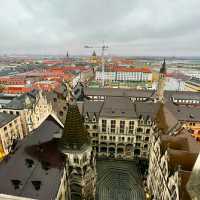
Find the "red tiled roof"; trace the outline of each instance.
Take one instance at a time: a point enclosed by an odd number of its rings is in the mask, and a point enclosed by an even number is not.
[[[3,84],[11,84],[18,85],[22,85],[26,83],[25,79],[16,77],[12,77],[6,76],[8,77],[0,77],[0,83]]]
[[[23,93],[30,92],[34,89],[33,88],[19,87],[6,87],[8,88],[4,88],[3,93],[8,93],[12,94]]]
[[[142,68],[135,68],[121,67],[113,67],[112,70],[118,72],[141,72],[146,73],[150,73],[153,71],[151,69],[146,67]]]
[[[66,66],[62,68],[66,71],[83,71],[92,70],[89,68],[87,68],[83,66],[74,66],[76,67],[70,66]]]
[[[43,60],[43,64],[51,65],[62,64],[63,62],[64,61],[54,60]]]

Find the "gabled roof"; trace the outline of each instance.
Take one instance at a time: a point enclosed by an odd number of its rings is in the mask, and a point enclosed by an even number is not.
[[[90,141],[87,130],[85,128],[83,123],[83,119],[76,104],[73,104],[69,105],[66,117],[63,134],[61,139],[60,140],[60,148],[63,153],[69,150],[82,150],[85,146],[90,145]]]
[[[94,114],[98,120],[100,114],[103,103],[104,102],[98,101],[93,101],[85,100],[83,104],[83,106],[81,114],[84,116],[86,116],[87,113],[90,121],[91,119],[92,121]]]
[[[0,114],[0,128],[12,121],[18,116],[10,114],[2,112]]]
[[[57,194],[60,186],[60,181],[63,175],[64,169],[64,162],[63,155],[58,151],[57,146],[57,141],[53,138],[55,133],[60,132],[62,129],[58,123],[50,116],[31,134],[18,143],[13,153],[7,156],[4,160],[0,162],[0,179],[2,184],[0,184],[0,193],[29,198],[36,199],[56,199]],[[41,186],[39,190],[34,189],[33,181],[41,181]],[[13,183],[12,185],[13,180],[17,180],[21,181],[19,189],[15,189]]]
[[[10,109],[20,110],[23,109],[29,109],[33,108],[34,105],[36,101],[36,98],[39,92],[38,90],[32,90],[34,91],[30,92],[24,94],[20,96],[15,97],[14,99],[7,104],[3,106],[3,108]]]
[[[152,70],[151,69],[146,67],[140,68],[135,68],[121,67],[117,66],[119,67],[114,67],[113,66],[112,71],[117,72],[135,72],[148,73],[152,73]]]
[[[154,120],[158,111],[160,107],[160,103],[159,102],[155,103],[151,102],[135,102],[136,112],[139,119],[140,114],[142,116],[144,120],[148,120],[146,119],[151,118],[151,120]]]
[[[135,111],[135,107],[131,100],[127,97],[107,97],[106,100],[105,100],[101,110],[100,117],[114,117],[131,118],[137,118],[136,112]]]
[[[173,113],[176,118],[180,121],[195,122],[200,121],[200,113],[199,111],[200,107],[198,106],[199,107],[194,107],[183,105],[179,105],[169,104],[168,102],[167,106],[169,110]]]
[[[167,103],[163,104],[164,103],[160,104],[160,107],[157,114],[155,119],[157,123],[157,127],[164,133],[167,133],[178,124],[178,120],[177,119],[173,114],[173,113],[168,110],[166,104],[167,106]]]

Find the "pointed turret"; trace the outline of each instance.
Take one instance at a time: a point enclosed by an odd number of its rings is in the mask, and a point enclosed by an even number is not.
[[[167,70],[166,67],[166,63],[165,58],[161,68],[160,69],[160,73],[165,74],[166,74]]]
[[[60,147],[62,152],[65,152],[69,150],[81,150],[88,146],[89,144],[90,146],[90,141],[87,130],[86,130],[84,126],[82,117],[80,114],[78,107],[74,102],[73,104],[69,105],[67,113],[62,137],[60,140]]]
[[[96,166],[95,153],[92,148],[87,130],[85,128],[83,123],[83,119],[79,111],[78,107],[76,103],[73,103],[69,105],[67,113],[62,137],[59,141],[59,148],[61,152],[65,155],[67,166],[67,172],[69,179],[70,199],[84,199],[93,200],[95,199],[96,183]]]
[[[166,75],[167,71],[166,66],[166,62],[164,58],[164,62],[163,62],[161,67],[160,70],[158,84],[156,94],[156,102],[157,100],[163,103],[164,101],[164,91],[166,79]]]
[[[94,50],[92,56],[95,57],[96,57],[96,52]]]

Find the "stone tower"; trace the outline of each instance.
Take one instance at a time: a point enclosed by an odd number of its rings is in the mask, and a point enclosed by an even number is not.
[[[90,59],[90,63],[94,65],[97,64],[97,56],[95,51],[93,51],[93,53]]]
[[[164,61],[160,69],[158,84],[156,94],[156,100],[162,102],[164,102],[164,90],[166,79],[166,71],[167,73],[166,67],[166,63],[164,58]]]
[[[96,184],[96,163],[95,154],[90,143],[89,135],[85,128],[83,123],[83,119],[79,112],[78,107],[74,102],[73,104],[69,105],[66,117],[63,134],[59,144],[61,152],[65,155],[66,159],[69,185],[70,185],[71,200],[95,200]]]

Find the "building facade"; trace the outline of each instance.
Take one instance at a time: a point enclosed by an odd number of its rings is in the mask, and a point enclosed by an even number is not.
[[[0,112],[8,113],[12,114],[19,115],[21,119],[22,127],[24,136],[26,135],[39,126],[52,111],[52,106],[50,102],[49,103],[46,96],[42,91],[34,90],[32,92],[26,93],[20,96],[18,96],[11,101],[0,109]]]
[[[197,158],[200,147],[192,137],[186,132],[181,136],[170,136],[166,135],[158,136],[154,136],[152,142],[152,147],[150,151],[149,164],[149,169],[148,173],[147,184],[150,194],[153,199],[166,200],[178,200],[191,199],[187,191],[186,184],[188,181],[191,174],[192,169]],[[193,145],[197,148],[190,148],[190,145]]]
[[[21,143],[20,147],[15,149],[11,157],[7,159],[5,158],[0,164],[0,176],[4,184],[0,184],[0,197],[5,198],[9,197],[12,200],[23,198],[28,200],[35,199],[41,200],[45,199],[66,200],[83,200],[94,200],[96,191],[96,157],[91,145],[88,133],[83,124],[82,116],[80,114],[77,105],[73,105],[69,104],[64,129],[51,115],[28,137],[24,138]],[[7,175],[5,179],[5,174]]]
[[[21,123],[20,116],[8,114],[6,113],[0,113],[0,139],[1,153],[2,157],[6,156],[12,149],[12,146],[15,141],[23,139],[23,132]]]
[[[103,76],[105,81],[110,81],[114,82],[119,81],[125,82],[127,81],[144,82],[152,81],[152,73],[150,69],[148,68],[136,68],[118,67],[113,67],[113,68],[102,73],[101,71],[96,71],[96,75],[95,79],[98,81],[102,81]]]
[[[149,154],[150,142],[153,132],[155,114],[158,109],[158,105],[151,103],[145,103],[143,106],[142,103],[133,103],[129,98],[125,97],[109,97],[104,102],[90,101],[88,100],[84,102],[79,104],[79,108],[84,118],[84,122],[85,126],[90,134],[92,142],[93,149],[95,149],[98,156],[103,157],[125,159],[132,159],[136,157],[147,159]],[[146,109],[142,109],[144,105]],[[154,111],[151,109],[154,108]]]

